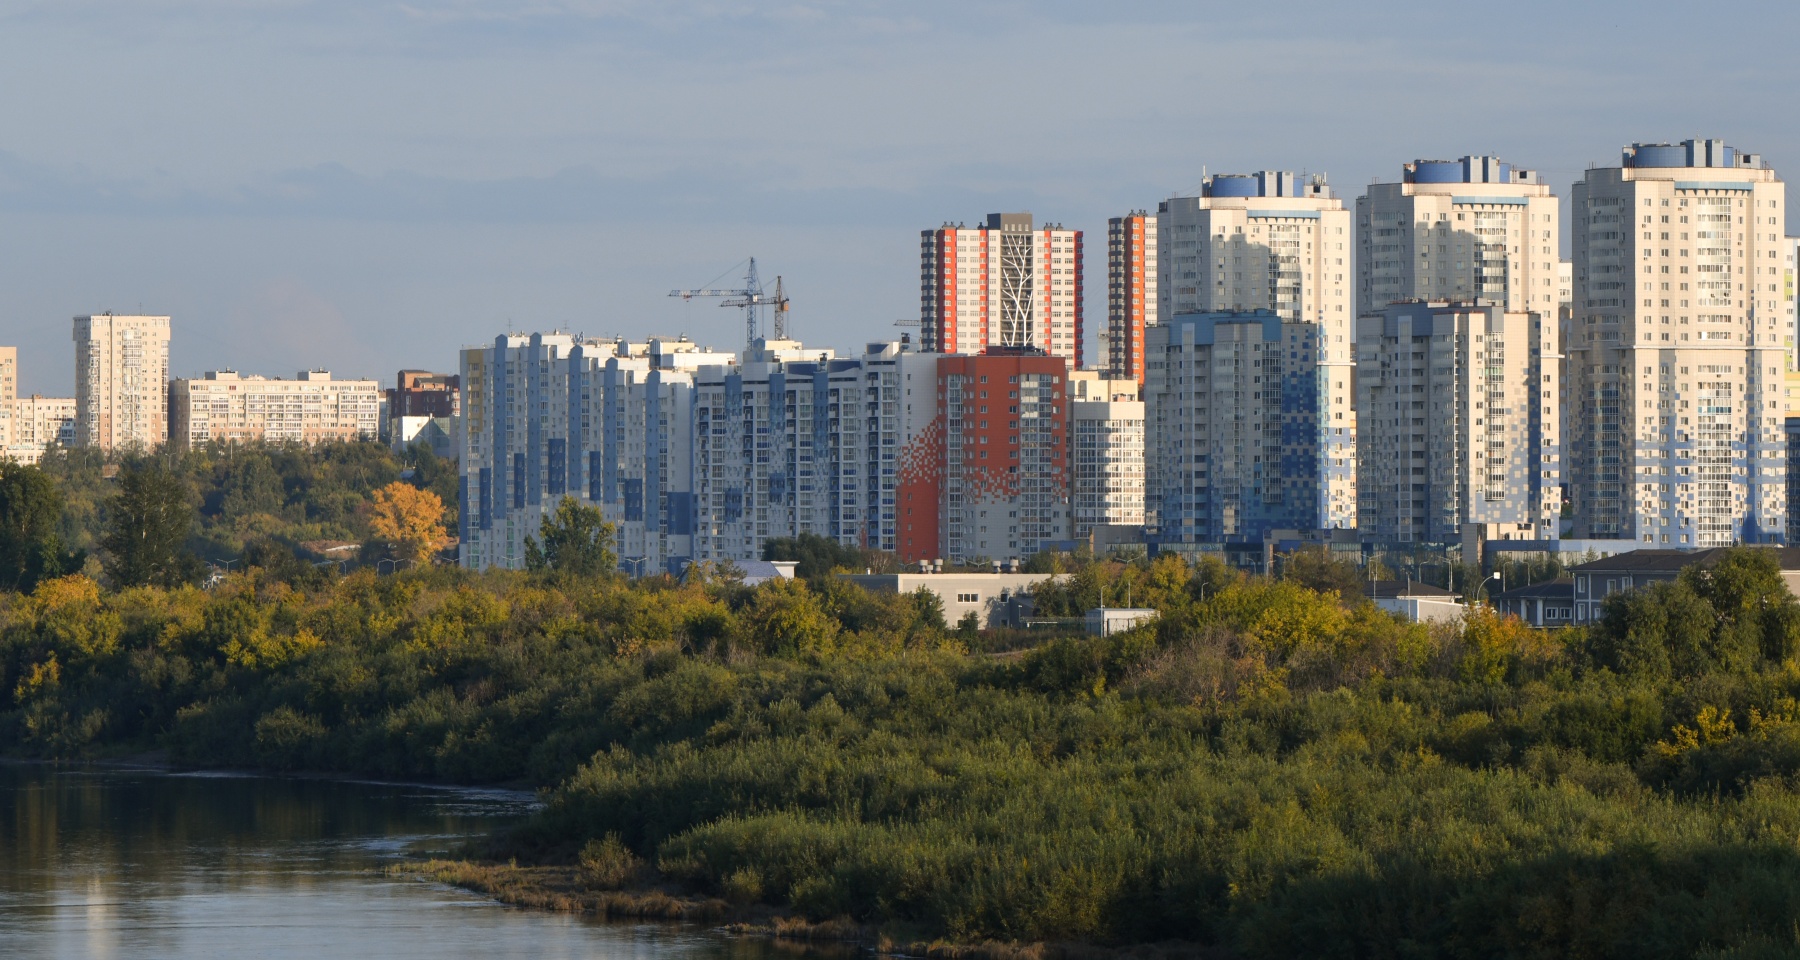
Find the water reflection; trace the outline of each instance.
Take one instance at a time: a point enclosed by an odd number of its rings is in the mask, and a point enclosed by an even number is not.
[[[719,958],[766,960],[785,955],[759,942],[726,941],[700,929],[658,924],[617,925],[515,910],[440,885],[384,879],[374,871],[399,858],[442,849],[527,813],[531,797],[509,792],[442,791],[414,786],[107,770],[55,770],[41,766],[0,764],[0,957],[109,958],[317,958],[326,957],[459,958]]]

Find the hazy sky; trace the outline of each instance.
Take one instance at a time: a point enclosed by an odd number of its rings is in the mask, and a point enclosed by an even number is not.
[[[918,232],[943,222],[1020,209],[1088,232],[1088,328],[1104,325],[1104,219],[1196,188],[1203,171],[1322,170],[1346,199],[1411,158],[1490,153],[1541,171],[1561,195],[1588,163],[1616,163],[1622,143],[1717,135],[1787,171],[1800,165],[1800,62],[1792,56],[1796,4],[1328,3],[683,2],[679,0],[130,0],[0,0],[0,343],[19,345],[24,392],[72,392],[71,315],[98,311],[171,313],[176,376],[222,367],[282,376],[311,365],[390,381],[399,366],[454,369],[456,349],[514,327],[639,335],[680,332],[731,349],[742,341],[739,312],[666,298],[669,288],[704,284],[753,253],[767,276],[785,275],[799,337],[839,349],[895,334],[892,320],[918,315]]]

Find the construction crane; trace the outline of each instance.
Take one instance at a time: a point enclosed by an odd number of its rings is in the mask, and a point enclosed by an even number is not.
[[[689,300],[695,297],[723,297],[720,307],[742,307],[745,311],[747,344],[753,344],[758,334],[758,307],[771,305],[774,309],[773,329],[774,339],[787,339],[786,315],[789,309],[789,300],[785,295],[781,276],[778,275],[773,294],[765,293],[759,279],[755,259],[751,256],[744,279],[744,287],[736,289],[707,289],[673,290],[668,296]]]

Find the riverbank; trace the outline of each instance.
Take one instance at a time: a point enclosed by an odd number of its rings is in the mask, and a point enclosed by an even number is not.
[[[442,883],[485,895],[512,906],[608,919],[637,919],[711,923],[726,935],[805,945],[815,950],[843,947],[847,956],[867,950],[885,956],[947,960],[1173,960],[1178,957],[1205,960],[1228,960],[1232,954],[1187,943],[1150,944],[1116,948],[1085,944],[996,942],[968,943],[914,939],[896,926],[878,927],[840,918],[819,922],[786,915],[768,904],[736,904],[721,898],[685,895],[665,889],[601,890],[586,884],[578,867],[436,859],[392,865],[386,872],[387,876]]]

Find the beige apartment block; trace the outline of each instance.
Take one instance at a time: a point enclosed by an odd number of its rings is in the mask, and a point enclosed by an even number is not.
[[[1359,529],[1366,540],[1383,545],[1413,543],[1462,544],[1465,556],[1481,556],[1480,544],[1489,540],[1540,540],[1557,538],[1561,503],[1555,402],[1562,358],[1537,346],[1555,326],[1543,314],[1509,311],[1497,305],[1414,301],[1397,303],[1358,319]]]
[[[1076,372],[1069,376],[1071,465],[1071,496],[1073,511],[1073,537],[1078,540],[1088,537],[1095,525],[1143,526],[1145,513],[1145,408],[1135,376],[1106,379],[1093,372]]]
[[[1352,216],[1319,174],[1303,179],[1290,172],[1266,171],[1249,175],[1214,175],[1204,180],[1200,196],[1161,201],[1157,215],[1158,325],[1166,325],[1183,315],[1272,311],[1284,325],[1278,357],[1287,375],[1317,386],[1304,396],[1297,390],[1286,402],[1287,431],[1306,437],[1303,446],[1321,465],[1346,464],[1342,469],[1319,469],[1318,528],[1353,528],[1356,510],[1354,394],[1355,334],[1351,311]],[[1146,367],[1159,359],[1146,355]]]
[[[75,442],[76,402],[74,398],[52,398],[33,395],[15,400],[12,404],[12,433],[10,442],[2,449],[6,457],[20,463],[35,464],[40,460],[46,449],[52,446],[71,447]]]
[[[77,445],[105,450],[149,450],[166,441],[168,434],[166,394],[169,362],[170,318],[166,316],[117,316],[109,314],[74,317]]]
[[[1624,150],[1620,166],[1588,169],[1572,194],[1575,299],[1566,342],[1571,380],[1569,474],[1575,537],[1628,539],[1678,549],[1778,540],[1786,530],[1786,462],[1781,409],[1787,305],[1782,302],[1785,185],[1758,155],[1739,153],[1721,140],[1694,139],[1677,144],[1634,144]]]
[[[1560,256],[1560,201],[1533,171],[1516,168],[1494,157],[1467,156],[1455,161],[1421,160],[1404,165],[1401,183],[1373,183],[1355,205],[1361,272],[1356,294],[1358,316],[1376,313],[1391,302],[1434,299],[1498,304],[1512,311],[1531,311],[1554,317],[1557,303]]]
[[[372,439],[379,435],[380,386],[376,380],[336,380],[326,371],[303,371],[293,379],[274,379],[217,370],[199,378],[174,380],[169,389],[170,441],[180,449],[191,449],[214,441],[237,442],[257,441],[312,443],[335,440]]]
[[[17,394],[17,347],[0,347],[0,450],[12,447],[15,430],[14,423],[14,404]]]

